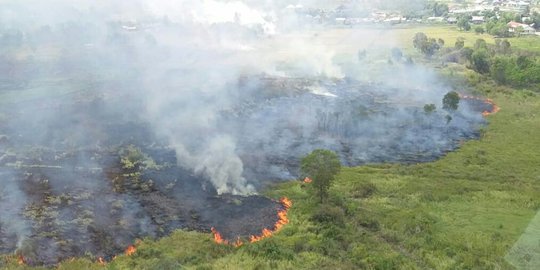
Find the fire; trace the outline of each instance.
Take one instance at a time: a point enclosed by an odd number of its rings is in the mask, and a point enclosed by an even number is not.
[[[99,257],[98,259],[98,263],[103,266],[107,263],[106,262],[103,258],[104,257]]]
[[[128,256],[129,256],[133,255],[136,251],[137,250],[135,246],[133,245],[131,245],[127,247],[125,251],[125,255]]]
[[[213,227],[212,226],[211,230],[213,234],[214,238],[214,241],[219,244],[228,244],[228,241],[222,238],[221,234]]]
[[[482,112],[482,115],[485,117],[496,113],[500,111],[500,107],[497,106],[492,99],[486,98],[486,99],[474,96],[463,95],[459,94],[460,98],[465,99],[469,99],[480,100],[487,104],[488,104],[492,105],[493,109],[490,111],[486,110]]]
[[[25,264],[25,260],[24,256],[20,255],[18,255],[17,262],[19,265],[23,265]]]
[[[289,199],[285,197],[283,197],[280,201],[287,211],[292,205],[292,201]]]
[[[269,237],[272,236],[272,231],[266,228],[265,227],[262,231],[261,235],[257,236],[253,235],[250,236],[250,242],[253,243]]]
[[[287,213],[288,209],[292,206],[292,201],[284,196],[280,201],[284,209],[277,212],[278,220],[274,225],[274,229],[273,230],[266,228],[262,230],[260,235],[251,235],[248,242],[253,243],[272,236],[274,232],[278,231],[285,225],[289,223],[289,218],[288,220]],[[219,232],[213,227],[211,229],[215,242],[219,244],[230,244],[236,247],[240,247],[244,244],[239,237],[235,242],[231,243],[223,238]]]
[[[256,242],[269,237],[275,232],[279,230],[285,225],[289,223],[289,218],[288,220],[287,213],[288,209],[292,206],[292,202],[289,198],[283,197],[280,201],[282,205],[285,209],[278,211],[277,216],[278,214],[278,220],[274,225],[274,229],[273,231],[266,228],[263,229],[260,235],[257,236],[253,235],[250,236],[250,241],[251,243]]]
[[[234,247],[239,247],[243,245],[244,244],[240,238],[238,237],[237,239],[233,244]]]
[[[308,177],[304,177],[306,178],[302,181],[305,183],[311,183],[312,181],[312,179]]]

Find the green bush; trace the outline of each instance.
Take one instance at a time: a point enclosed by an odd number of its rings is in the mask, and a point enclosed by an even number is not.
[[[345,215],[343,209],[338,207],[327,205],[321,205],[315,212],[312,216],[311,220],[316,222],[319,223],[332,224],[340,226],[344,226]]]
[[[351,191],[352,195],[352,197],[357,198],[367,198],[374,194],[377,190],[376,186],[371,182],[361,182],[354,185]]]

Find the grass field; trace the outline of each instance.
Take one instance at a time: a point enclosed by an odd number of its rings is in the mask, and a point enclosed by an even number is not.
[[[88,259],[76,259],[62,263],[57,269],[199,269],[512,269],[514,265],[526,269],[535,269],[534,264],[538,262],[537,244],[540,240],[537,224],[533,219],[540,208],[540,155],[537,150],[540,143],[540,97],[532,92],[505,89],[498,91],[492,90],[489,94],[501,108],[501,112],[488,117],[489,125],[482,133],[481,139],[465,142],[460,149],[435,162],[412,165],[386,164],[343,168],[331,190],[331,197],[326,206],[320,207],[312,197],[310,187],[297,181],[277,185],[268,189],[266,195],[276,198],[287,196],[295,202],[289,213],[290,223],[273,237],[256,243],[234,248],[213,243],[210,234],[179,231],[168,237],[157,241],[145,240],[138,247],[138,251],[130,257],[121,256],[104,266]],[[430,36],[443,38],[449,44],[462,35],[470,46],[479,36],[493,43],[489,36],[458,32],[449,27],[396,29],[402,42],[409,42],[415,32],[423,32]],[[14,255],[0,260],[0,268],[13,269],[26,269],[17,264]],[[534,40],[532,45],[518,39],[510,39],[513,46],[523,48],[537,48],[539,42]],[[341,29],[328,35],[342,35]]]
[[[465,42],[465,46],[473,47],[476,40],[480,38],[491,44],[495,44],[495,38],[488,34],[477,34],[473,31],[459,31],[456,26],[446,25],[442,25],[438,26],[409,27],[394,30],[399,33],[400,41],[404,44],[411,43],[415,33],[419,32],[423,32],[430,37],[441,38],[445,41],[445,46],[453,46],[458,37],[464,38]],[[521,37],[516,37],[508,38],[509,42],[511,43],[513,48],[536,52],[540,52],[540,37],[536,36],[525,36]]]

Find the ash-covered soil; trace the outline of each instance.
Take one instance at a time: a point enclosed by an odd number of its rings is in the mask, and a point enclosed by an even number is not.
[[[53,265],[62,260],[78,256],[91,256],[110,259],[140,238],[166,236],[176,229],[190,229],[207,232],[214,226],[227,240],[259,234],[263,228],[272,228],[279,217],[275,214],[284,207],[278,202],[262,196],[218,195],[211,180],[181,165],[173,145],[153,131],[153,125],[138,113],[144,102],[120,95],[110,95],[105,98],[75,96],[63,99],[37,100],[3,107],[5,118],[0,121],[0,253],[17,253],[23,255],[28,263],[34,265]],[[260,188],[270,181],[298,177],[298,164],[301,156],[317,148],[325,148],[337,151],[345,165],[384,162],[421,162],[433,160],[458,147],[461,141],[478,137],[480,127],[486,123],[480,114],[490,106],[475,100],[461,102],[459,111],[450,113],[439,110],[430,114],[423,112],[422,105],[395,98],[396,89],[344,80],[329,81],[270,77],[242,78],[237,85],[246,95],[236,104],[222,110],[216,129],[237,139],[236,152],[243,162],[243,176]],[[205,134],[193,134],[194,139]]]

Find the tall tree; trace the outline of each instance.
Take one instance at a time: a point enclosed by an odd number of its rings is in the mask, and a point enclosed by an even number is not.
[[[331,151],[322,149],[318,149],[301,159],[301,170],[304,175],[312,179],[312,184],[316,191],[321,203],[328,197],[328,190],[335,178],[335,175],[341,170],[341,164],[337,154]]]
[[[443,109],[447,110],[448,111],[454,111],[458,109],[460,98],[458,93],[454,91],[450,91],[452,92],[448,92],[443,98]]]

